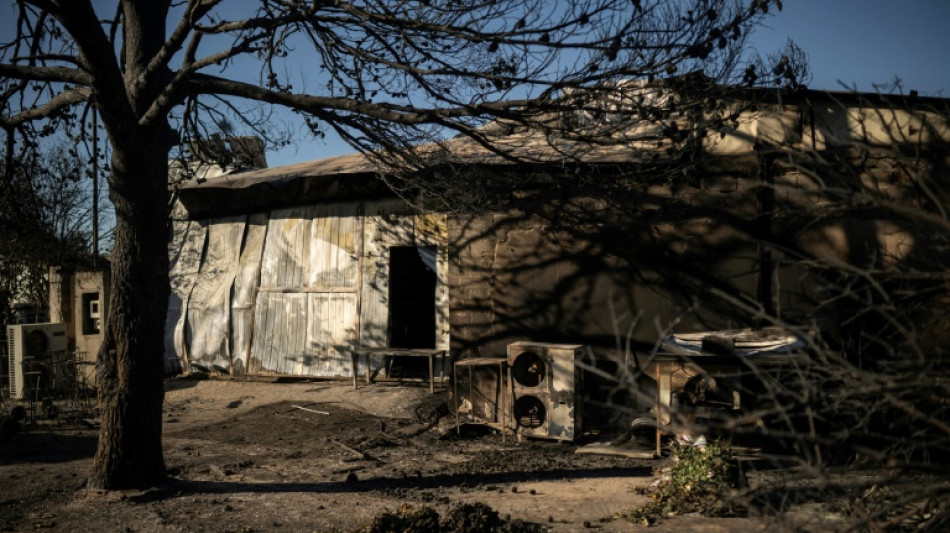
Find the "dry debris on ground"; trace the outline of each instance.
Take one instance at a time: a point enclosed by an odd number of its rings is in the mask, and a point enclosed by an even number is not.
[[[373,385],[357,389],[340,382],[274,383],[179,379],[168,381],[164,415],[165,455],[170,477],[168,485],[143,491],[94,492],[83,489],[97,439],[96,428],[81,421],[50,420],[1,440],[0,450],[0,530],[103,531],[363,531],[414,509],[429,509],[414,518],[449,531],[489,522],[499,530],[540,531],[635,531],[642,526],[610,518],[647,503],[656,461],[625,457],[575,454],[576,445],[534,440],[518,441],[487,432],[455,435],[453,417],[446,416],[444,391],[431,395],[426,388]],[[718,518],[690,515],[667,518],[651,530],[756,531],[778,523],[774,516]],[[813,512],[795,515],[797,526],[818,519],[815,531],[846,525]]]

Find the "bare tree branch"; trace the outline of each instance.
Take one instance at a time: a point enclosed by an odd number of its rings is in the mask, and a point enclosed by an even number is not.
[[[8,128],[17,126],[35,120],[50,117],[55,113],[65,108],[88,100],[91,95],[91,91],[86,88],[78,88],[71,90],[62,92],[47,101],[44,105],[26,110],[16,115],[10,116],[0,116],[0,127]]]
[[[42,67],[19,65],[14,64],[0,63],[0,76],[13,79],[80,84],[85,85],[89,85],[92,80],[91,76],[79,69],[62,67]]]

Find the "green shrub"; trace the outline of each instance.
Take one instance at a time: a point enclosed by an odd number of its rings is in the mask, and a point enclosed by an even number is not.
[[[652,524],[662,518],[679,514],[696,513],[711,517],[734,516],[744,516],[747,512],[745,507],[737,504],[730,495],[741,486],[740,471],[728,445],[717,440],[705,446],[699,447],[689,444],[672,443],[670,466],[658,472],[660,481],[652,495],[653,502],[619,516],[624,519],[646,525]]]

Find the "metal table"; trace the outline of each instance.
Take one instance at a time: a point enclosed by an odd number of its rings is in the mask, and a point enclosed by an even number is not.
[[[787,354],[753,355],[728,355],[704,353],[683,354],[657,353],[652,363],[654,375],[657,384],[654,407],[656,426],[655,446],[657,457],[662,455],[661,439],[666,429],[672,421],[673,414],[674,374],[713,376],[718,380],[722,380],[732,395],[731,405],[721,407],[726,410],[740,411],[747,400],[743,400],[741,391],[745,389],[742,383],[743,378],[753,378],[760,372],[806,364],[809,358],[802,352]]]
[[[434,369],[436,356],[441,359],[441,375],[446,376],[446,361],[448,354],[448,350],[440,349],[418,349],[373,347],[356,347],[349,349],[350,353],[353,376],[353,386],[357,389],[358,369],[359,356],[365,356],[367,369],[366,378],[366,384],[371,383],[370,361],[372,356],[386,355],[410,357],[427,357],[428,361],[430,392],[434,392],[435,376]]]

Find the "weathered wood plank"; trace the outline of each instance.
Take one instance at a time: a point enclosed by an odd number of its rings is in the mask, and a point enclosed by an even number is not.
[[[446,223],[442,215],[417,215],[406,203],[396,200],[312,205],[278,210],[249,219],[242,245],[226,250],[225,243],[234,242],[234,228],[212,223],[214,235],[209,237],[208,262],[200,274],[215,280],[203,280],[190,316],[196,351],[206,355],[230,351],[229,363],[234,372],[288,374],[305,376],[340,377],[352,375],[348,353],[342,347],[357,345],[382,347],[388,344],[389,249],[393,246],[437,246],[437,347],[448,348]],[[233,291],[226,315],[218,316],[219,307]],[[223,347],[210,344],[213,338],[230,340]],[[234,265],[229,270],[220,266],[228,263]],[[228,271],[233,279],[225,285]],[[218,356],[205,362],[218,363]]]
[[[355,294],[359,290],[355,287],[315,286],[313,287],[262,287],[258,288],[258,292],[265,293],[344,293]]]
[[[354,345],[356,341],[356,332],[354,328],[356,309],[356,294],[324,293],[322,294],[309,294],[309,311],[307,353],[313,358],[306,369],[306,375],[330,377],[344,377],[352,375],[349,356],[344,347]]]
[[[360,345],[371,347],[384,347],[388,345],[389,331],[388,303],[389,281],[389,250],[391,246],[413,245],[414,221],[411,207],[399,200],[372,201],[364,203],[364,247],[362,259],[362,284],[360,318]]]
[[[255,323],[251,351],[251,359],[260,361],[260,370],[285,374],[295,373],[297,363],[305,352],[306,346],[307,296],[300,294],[286,294],[264,293],[259,295],[255,316]]]
[[[448,227],[446,215],[435,213],[423,213],[415,216],[415,240],[417,246],[437,246],[436,265],[436,288],[435,292],[436,304],[436,348],[448,350],[450,346],[449,288],[448,279],[449,264],[448,259]]]

